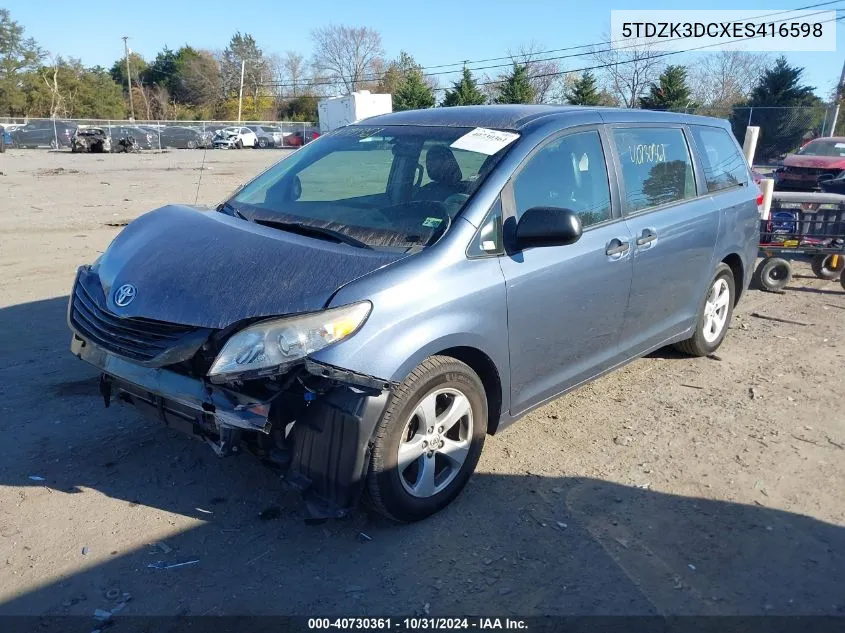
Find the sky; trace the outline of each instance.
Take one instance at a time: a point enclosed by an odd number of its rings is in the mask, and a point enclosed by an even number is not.
[[[388,59],[397,56],[401,49],[410,52],[423,67],[502,56],[532,41],[545,50],[602,42],[609,31],[611,9],[684,9],[676,0],[588,0],[523,0],[505,5],[488,0],[361,1],[319,0],[313,4],[244,0],[235,3],[218,0],[147,1],[126,4],[97,0],[5,0],[2,4],[40,45],[54,55],[80,58],[85,65],[109,67],[124,54],[121,36],[128,35],[130,48],[150,60],[166,45],[174,49],[186,44],[200,49],[222,50],[236,30],[251,34],[266,54],[293,50],[311,57],[310,31],[330,23],[372,27],[380,32]],[[845,21],[836,24],[837,52],[787,52],[788,62],[805,68],[804,79],[826,100],[838,81],[845,57]],[[821,0],[709,0],[707,9],[747,9],[750,13],[791,9],[817,3]],[[562,59],[565,69],[576,69],[591,65],[589,58]],[[692,63],[704,53],[690,53],[666,58],[673,63]],[[822,9],[842,9],[838,15],[845,15],[845,0]],[[442,86],[450,77],[441,78]]]

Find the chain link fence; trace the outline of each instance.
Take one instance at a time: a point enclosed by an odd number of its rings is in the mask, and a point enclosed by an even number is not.
[[[25,148],[69,148],[75,131],[81,126],[101,127],[114,142],[131,135],[141,150],[160,150],[168,148],[214,148],[215,135],[221,136],[221,130],[230,128],[241,129],[254,133],[256,146],[263,148],[297,147],[319,136],[317,123],[308,122],[260,121],[129,121],[73,119],[16,119],[0,118],[0,125],[6,128],[6,145]],[[749,125],[761,127],[761,133],[757,148],[756,163],[773,163],[811,139],[833,134],[835,106],[807,107],[738,107],[701,107],[687,110],[688,113],[723,118],[731,121],[733,132],[741,144],[744,139],[746,129]]]
[[[234,132],[240,133],[244,147],[268,148],[296,148],[319,136],[318,125],[309,122],[251,121],[165,121],[21,118],[0,118],[7,145],[18,148],[41,148],[66,149],[71,147],[73,136],[77,129],[94,127],[102,129],[112,140],[113,147],[121,139],[132,136],[140,150],[148,150],[214,148],[216,140]]]

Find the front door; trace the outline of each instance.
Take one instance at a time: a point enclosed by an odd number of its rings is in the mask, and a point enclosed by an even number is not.
[[[628,228],[611,202],[607,163],[600,134],[597,129],[580,129],[555,138],[535,149],[502,193],[508,222],[515,223],[528,208],[544,206],[571,209],[581,216],[584,232],[579,242],[565,246],[531,248],[504,256],[500,260],[506,282],[511,376],[511,412],[517,414],[597,374],[618,362],[618,342],[625,315],[632,275],[632,242]]]

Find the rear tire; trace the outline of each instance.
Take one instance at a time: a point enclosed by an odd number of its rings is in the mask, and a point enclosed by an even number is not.
[[[736,298],[735,280],[731,269],[726,263],[720,263],[717,267],[713,278],[708,286],[707,291],[701,305],[693,336],[688,339],[674,344],[675,348],[683,353],[693,356],[706,356],[714,352],[722,343],[728,331]]]
[[[755,271],[754,276],[755,280],[760,288],[766,291],[775,292],[782,290],[791,280],[792,276],[792,270],[788,261],[784,259],[775,257],[771,257],[763,260]]]
[[[197,145],[196,141],[192,140],[188,140],[186,143],[187,148],[190,149],[196,149]]]
[[[267,148],[269,144],[266,138],[260,138],[258,142],[258,147],[262,149],[263,149]]]
[[[400,385],[390,399],[374,432],[369,471],[367,476],[365,501],[378,512],[396,521],[409,522],[421,520],[441,510],[458,496],[472,475],[483,447],[487,429],[487,404],[483,384],[473,370],[463,362],[447,356],[433,356],[421,363]]]
[[[845,266],[845,255],[835,254],[820,254],[813,257],[811,261],[811,267],[815,276],[821,279],[828,280],[835,280],[840,277]],[[834,264],[834,257],[837,262]]]

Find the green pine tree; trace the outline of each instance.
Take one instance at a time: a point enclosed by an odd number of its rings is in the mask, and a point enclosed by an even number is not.
[[[428,108],[435,106],[435,97],[431,87],[426,83],[422,74],[419,70],[415,69],[408,72],[404,80],[393,95],[393,107],[394,111],[398,111]]]
[[[529,80],[527,66],[514,63],[512,71],[505,78],[503,82],[498,89],[498,95],[494,101],[499,104],[529,104],[534,102],[535,96],[534,91]]]
[[[803,68],[790,66],[783,55],[776,60],[775,65],[762,75],[753,89],[748,100],[735,106],[731,124],[735,135],[740,141],[744,140],[746,125],[750,124],[762,128],[756,151],[756,159],[766,160],[778,157],[799,147],[804,136],[808,131],[819,130],[822,124],[824,115],[823,101],[813,93],[815,88],[801,84]]]
[[[577,79],[570,90],[566,91],[565,96],[569,104],[585,106],[594,106],[602,104],[602,97],[598,90],[595,77],[588,69]]]
[[[690,89],[687,83],[687,71],[685,67],[680,65],[668,65],[658,78],[658,83],[651,83],[648,95],[640,98],[640,107],[647,109],[669,111],[683,111],[690,108],[695,108],[696,104],[692,103]]]
[[[447,90],[442,105],[447,106],[476,105],[480,105],[486,103],[486,97],[478,88],[477,83],[473,77],[471,71],[464,66],[461,79],[453,84],[452,90]]]

